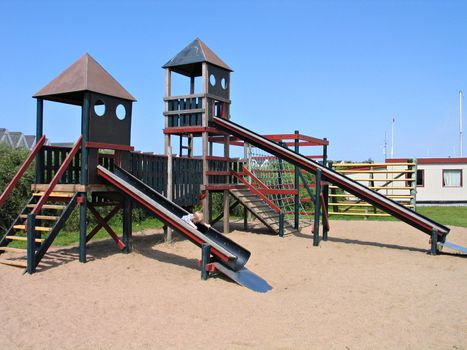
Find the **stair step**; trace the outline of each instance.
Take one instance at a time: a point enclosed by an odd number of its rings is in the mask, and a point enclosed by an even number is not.
[[[49,232],[51,229],[50,227],[46,227],[36,226],[35,229],[35,231]],[[26,230],[26,225],[14,225],[13,228],[15,229],[22,230]]]
[[[65,209],[67,207],[64,205],[54,205],[46,204],[42,206],[42,209],[46,209],[61,210]],[[34,208],[35,206],[35,204],[28,204],[27,207],[30,208]]]
[[[63,198],[71,198],[75,195],[74,194],[73,192],[51,192],[50,196],[48,197]],[[46,193],[44,192],[36,192],[32,194],[34,195],[33,196],[37,197],[41,197]]]
[[[0,264],[8,265],[18,267],[25,268],[27,267],[27,263],[25,262],[16,261],[4,259],[0,259]]]
[[[6,236],[6,239],[20,241],[27,241],[27,237],[17,236]],[[37,243],[41,243],[45,240],[43,239],[35,238],[35,242]]]
[[[53,216],[41,215],[37,215],[36,218],[38,220],[42,220],[55,221],[59,219],[59,216]],[[24,214],[21,214],[20,217],[21,218],[26,220],[28,215]]]
[[[9,247],[0,247],[0,251],[10,252],[21,253],[25,253],[27,252],[26,249],[17,248]]]

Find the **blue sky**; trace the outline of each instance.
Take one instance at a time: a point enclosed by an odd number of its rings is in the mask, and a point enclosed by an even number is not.
[[[459,156],[459,89],[467,90],[467,1],[455,1],[251,1],[35,1],[1,0],[0,7],[1,68],[0,81],[0,126],[33,134],[35,129],[35,101],[31,96],[87,51],[138,99],[133,111],[132,143],[139,150],[161,153],[163,149],[163,103],[164,72],[160,66],[198,36],[234,70],[231,84],[232,120],[260,133],[287,133],[296,130],[317,137],[327,137],[331,144],[329,151],[331,159],[363,160],[367,159],[382,160],[385,131],[389,142],[392,117],[396,118],[394,157]],[[79,108],[46,102],[45,133],[53,142],[74,141],[79,135]]]

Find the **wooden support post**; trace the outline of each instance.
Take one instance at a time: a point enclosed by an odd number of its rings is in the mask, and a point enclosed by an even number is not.
[[[202,164],[203,178],[203,188],[206,192],[204,198],[202,202],[203,208],[203,213],[205,218],[210,218],[209,207],[210,207],[209,200],[209,191],[205,188],[209,183],[209,176],[206,174],[209,169],[209,163],[207,158],[209,155],[209,133],[205,130],[202,134],[202,158],[203,166]],[[206,62],[203,62],[202,64],[203,98],[203,107],[204,111],[202,114],[202,127],[208,127],[208,122],[209,118],[208,114],[210,109],[209,106],[209,98],[207,97],[208,91],[209,76],[208,75],[208,67]]]
[[[437,245],[438,241],[438,231],[434,229],[432,230],[431,239],[431,245],[430,254],[433,255],[438,255],[438,249]]]
[[[317,169],[316,173],[315,196],[314,220],[313,241],[313,245],[318,247],[319,243],[319,236],[320,214],[320,208],[321,204],[320,204],[321,182],[321,169]]]
[[[170,144],[166,147],[167,163],[167,183],[166,196],[168,200],[173,201],[173,161],[172,150]],[[167,226],[165,231],[165,238],[167,242],[171,242],[173,238],[173,229]]]
[[[209,276],[209,272],[207,270],[207,264],[209,263],[210,259],[210,252],[211,246],[208,244],[204,243],[203,245],[202,243],[202,248],[201,267],[201,279],[203,280],[207,280]]]
[[[279,231],[278,233],[279,237],[284,237],[284,213],[281,211],[279,214]]]
[[[127,197],[124,198],[123,211],[123,242],[125,246],[125,250],[124,248],[125,253],[130,253],[132,249],[132,201]]]
[[[297,192],[298,193],[294,195],[294,228],[298,230],[299,228],[299,222],[300,216],[299,212],[300,200],[299,193],[300,189],[299,184],[299,178],[300,168],[297,166],[295,166],[294,169],[295,170],[294,175],[294,188]],[[294,151],[298,153],[299,153],[299,138],[298,140],[299,131],[295,130],[296,139],[294,141]]]
[[[244,209],[243,216],[243,225],[244,231],[247,231],[248,229],[248,213],[249,213],[245,206],[243,206],[243,211]]]
[[[278,160],[278,189],[282,190],[283,188],[283,162],[282,158],[279,157]],[[278,206],[282,211],[283,206],[283,202],[282,195],[280,194],[277,195],[278,202]],[[286,147],[285,144],[281,143],[280,144],[285,147]]]
[[[322,188],[323,196],[323,201],[322,205],[324,206],[324,211],[323,209],[322,214],[323,230],[322,239],[325,241],[329,240],[328,239],[328,226],[323,224],[327,222],[328,222],[329,217],[326,217],[326,216],[328,212],[329,192],[329,184],[325,183]],[[327,145],[323,145],[323,166],[327,167],[327,156],[328,158],[327,149]],[[326,137],[323,139],[327,141]]]
[[[36,144],[43,135],[43,99],[38,97],[37,101],[36,124]],[[44,156],[43,150],[40,150],[36,157],[36,183],[44,183],[44,168],[43,170],[44,163],[43,154]]]
[[[229,198],[230,200],[229,191],[224,189],[223,194],[224,200],[224,204],[223,233],[226,234],[230,232],[230,203]],[[231,158],[230,157],[229,146],[230,148],[230,136],[225,134],[224,139],[224,157],[227,159]],[[230,170],[230,163],[228,159],[227,162],[227,171]],[[225,175],[226,183],[230,182],[229,181],[229,177]]]
[[[86,249],[87,229],[87,221],[86,217],[87,213],[87,197],[86,192],[82,192],[80,195],[80,232],[79,255],[79,261],[82,263],[86,263]]]
[[[30,274],[35,273],[35,252],[36,248],[35,241],[36,236],[35,233],[35,214],[31,213],[32,214],[28,214],[27,221],[27,267],[26,272]]]
[[[81,159],[81,185],[88,185],[88,151],[86,145],[88,141],[89,133],[89,122],[90,100],[90,93],[86,92],[83,100],[82,115],[81,128],[83,139],[82,138]],[[86,263],[86,247],[87,225],[87,196],[86,191],[80,194],[81,199],[80,202],[80,235],[79,258],[80,263]]]

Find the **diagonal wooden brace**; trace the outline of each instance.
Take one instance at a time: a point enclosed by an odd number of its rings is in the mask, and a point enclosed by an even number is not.
[[[98,231],[103,227],[108,233],[111,237],[116,243],[118,247],[122,250],[126,248],[125,244],[123,242],[108,224],[107,221],[116,214],[121,207],[121,203],[120,205],[115,207],[104,219],[90,202],[89,204],[88,202],[88,206],[90,210],[98,221],[98,224],[94,230],[88,235],[87,240],[91,238],[95,235],[94,231]],[[100,226],[99,230],[96,228]],[[92,237],[91,233],[93,233]],[[109,215],[112,214],[111,216]]]

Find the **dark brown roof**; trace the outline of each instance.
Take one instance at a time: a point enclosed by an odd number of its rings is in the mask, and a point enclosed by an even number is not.
[[[164,65],[163,68],[170,68],[174,71],[184,75],[193,76],[201,76],[201,65],[198,63],[207,62],[227,70],[232,71],[232,69],[224,62],[203,42],[198,38],[197,38],[187,46]]]
[[[79,59],[38,92],[33,97],[37,98],[40,97],[49,100],[81,105],[83,100],[84,91],[90,91],[132,101],[136,99],[125,89],[96,61],[87,53]]]

